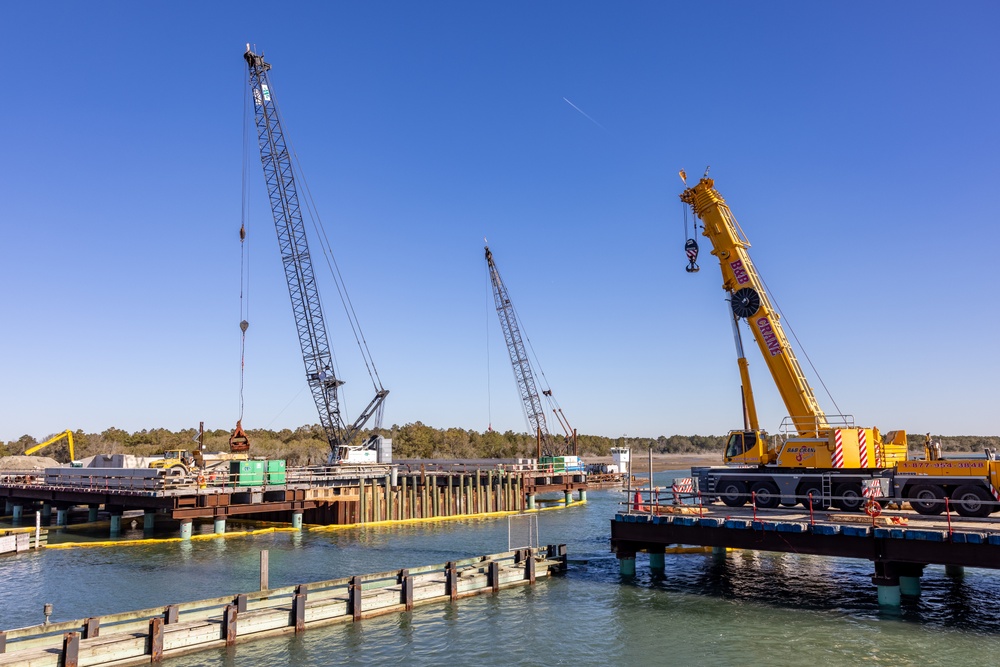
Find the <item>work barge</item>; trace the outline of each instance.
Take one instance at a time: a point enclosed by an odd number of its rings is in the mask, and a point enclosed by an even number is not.
[[[368,465],[288,468],[281,483],[242,486],[229,475],[179,479],[163,470],[136,468],[49,468],[44,471],[0,472],[0,498],[16,526],[38,511],[45,523],[62,526],[81,518],[85,507],[87,522],[98,521],[100,511],[108,514],[112,538],[121,535],[123,516],[142,514],[144,531],[151,532],[157,520],[179,521],[180,538],[191,538],[193,522],[213,520],[215,533],[225,533],[227,519],[234,518],[283,522],[300,529],[303,524],[350,525],[528,511],[536,508],[537,496],[556,493],[568,504],[577,492],[579,500],[586,500],[587,476],[579,472],[554,472],[550,467],[535,465],[497,464],[491,467],[438,465],[428,466]]]
[[[877,588],[879,606],[899,606],[903,597],[920,597],[920,578],[928,565],[944,566],[948,575],[960,576],[965,567],[1000,569],[1000,519],[956,517],[947,512],[939,516],[922,516],[906,509],[884,510],[874,517],[866,514],[819,511],[790,507],[762,509],[751,506],[733,508],[717,503],[702,503],[697,493],[661,499],[655,491],[641,491],[611,520],[611,548],[618,559],[622,576],[635,576],[637,553],[648,553],[650,571],[665,575],[665,550],[675,545],[694,545],[712,548],[717,557],[724,557],[728,549],[754,550],[870,560],[874,566],[872,582]]]

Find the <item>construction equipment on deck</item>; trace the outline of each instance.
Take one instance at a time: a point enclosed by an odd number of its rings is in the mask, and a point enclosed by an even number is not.
[[[383,388],[369,356],[365,360],[375,387],[375,396],[354,422],[347,424],[341,414],[339,389],[344,382],[337,378],[311,259],[297,191],[289,147],[286,141],[268,75],[271,65],[247,45],[244,57],[247,65],[262,165],[301,349],[307,380],[331,449],[330,462],[335,463],[357,457],[361,450],[373,451],[377,444],[370,440],[361,446],[352,444],[362,427],[375,415],[377,429],[383,403],[389,392]],[[362,336],[358,341],[363,353],[368,354]],[[352,327],[358,335],[357,322],[352,320]]]

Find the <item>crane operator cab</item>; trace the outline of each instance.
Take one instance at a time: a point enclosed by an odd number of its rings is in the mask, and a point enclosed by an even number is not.
[[[768,437],[765,431],[734,431],[730,432],[725,452],[725,463],[741,465],[765,465],[773,459],[768,448]]]

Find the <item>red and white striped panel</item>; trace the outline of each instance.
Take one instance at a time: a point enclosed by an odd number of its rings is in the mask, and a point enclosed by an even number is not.
[[[693,479],[689,477],[685,478],[674,478],[672,484],[671,488],[673,496],[673,500],[674,504],[681,504],[681,494],[686,493],[688,494],[693,493]]]
[[[842,468],[844,464],[843,439],[842,430],[837,428],[835,431],[835,450],[834,450],[832,463],[834,468]]]
[[[995,500],[1000,501],[1000,493],[998,493],[997,489],[990,482],[990,489],[991,493],[995,499]]]
[[[860,428],[858,431],[859,445],[860,467],[863,468],[868,468],[869,464],[867,440],[866,437],[866,432],[864,428]]]

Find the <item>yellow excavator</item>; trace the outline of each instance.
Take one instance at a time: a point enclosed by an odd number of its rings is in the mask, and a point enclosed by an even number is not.
[[[24,455],[32,455],[51,444],[55,443],[64,438],[67,438],[68,449],[71,462],[75,458],[73,434],[72,430],[67,430],[47,440],[24,451]]]

